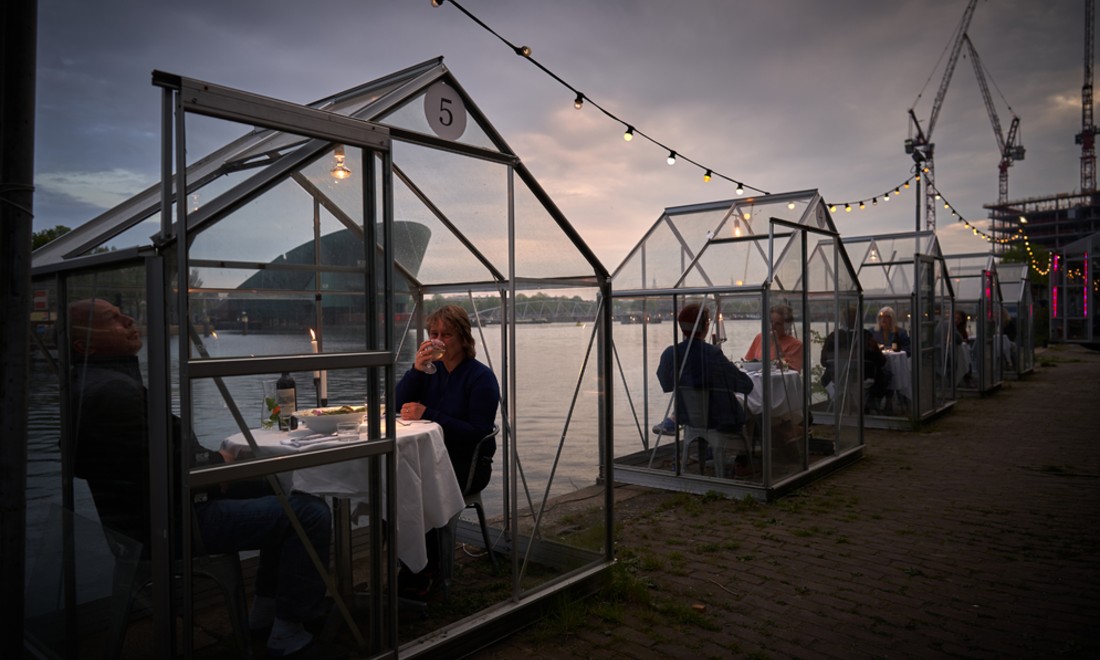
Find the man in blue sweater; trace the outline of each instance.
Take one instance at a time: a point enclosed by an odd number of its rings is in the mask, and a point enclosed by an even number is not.
[[[400,417],[406,420],[428,419],[437,423],[443,428],[445,444],[458,481],[467,494],[482,491],[489,481],[496,447],[495,439],[489,438],[478,457],[473,454],[478,442],[493,431],[496,419],[500,396],[499,384],[493,371],[476,359],[476,348],[468,315],[460,306],[447,305],[431,313],[425,321],[430,336],[418,348],[413,365],[396,386],[396,396]],[[400,576],[403,595],[424,600],[435,586],[439,560],[439,550],[435,530],[430,530],[427,538],[428,566],[417,575],[404,570]],[[468,489],[466,479],[473,468],[474,478]],[[443,351],[442,358],[436,358],[438,349]],[[429,364],[435,364],[434,373]]]

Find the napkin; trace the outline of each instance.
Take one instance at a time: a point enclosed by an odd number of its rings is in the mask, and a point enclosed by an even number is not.
[[[296,448],[309,445],[336,440],[336,436],[323,434],[315,434],[297,438],[288,438],[280,441],[281,444],[296,447]]]

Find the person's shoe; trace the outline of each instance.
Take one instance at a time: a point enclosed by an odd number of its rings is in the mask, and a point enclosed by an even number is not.
[[[438,587],[435,570],[425,569],[418,573],[407,571],[398,574],[398,596],[405,599],[425,602]]]
[[[674,435],[676,432],[677,424],[671,419],[666,417],[663,421],[652,428],[653,433],[660,435]]]

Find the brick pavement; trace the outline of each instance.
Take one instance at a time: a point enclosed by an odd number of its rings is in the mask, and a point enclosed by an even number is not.
[[[617,588],[581,605],[583,617],[555,617],[479,653],[479,658],[942,658],[1100,658],[1100,524],[1100,451],[1100,354],[1075,347],[1055,347],[1042,354],[1036,373],[986,397],[960,400],[954,411],[915,432],[867,431],[865,459],[774,503],[762,504],[626,487],[618,506]]]

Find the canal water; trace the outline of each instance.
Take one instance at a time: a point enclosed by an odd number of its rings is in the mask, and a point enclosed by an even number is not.
[[[532,504],[537,508],[545,495],[556,496],[593,484],[598,477],[597,412],[598,385],[592,323],[554,323],[517,326],[515,334],[517,379],[515,391],[515,419],[509,419],[521,469],[518,474],[521,509]],[[673,322],[648,325],[614,325],[615,455],[638,452],[650,436],[648,429],[664,418],[670,401],[653,376],[661,353],[673,340]],[[28,555],[32,557],[51,507],[61,505],[61,473],[59,444],[59,384],[46,361],[33,360],[31,374],[27,487]],[[215,357],[292,354],[310,351],[308,336],[223,334],[202,339],[207,352]],[[222,439],[238,431],[224,401],[213,382],[197,382],[193,390],[196,435],[204,446],[217,449]],[[262,377],[249,376],[224,380],[246,421],[257,427],[262,413]],[[329,405],[363,403],[366,381],[362,370],[328,372]],[[727,340],[722,347],[729,358],[738,360],[760,328],[759,321],[725,321]],[[502,368],[499,325],[475,330],[479,360],[491,365],[499,375]],[[499,443],[493,478],[483,497],[489,517],[503,511],[503,443]],[[82,479],[75,482],[75,512],[92,520],[97,518],[90,494]],[[312,373],[295,373],[300,407],[310,407],[316,396]],[[356,350],[351,340],[326,337],[326,351]],[[399,353],[405,357],[398,374],[406,368],[416,339],[410,335]],[[648,392],[641,391],[645,372],[649,372]]]

